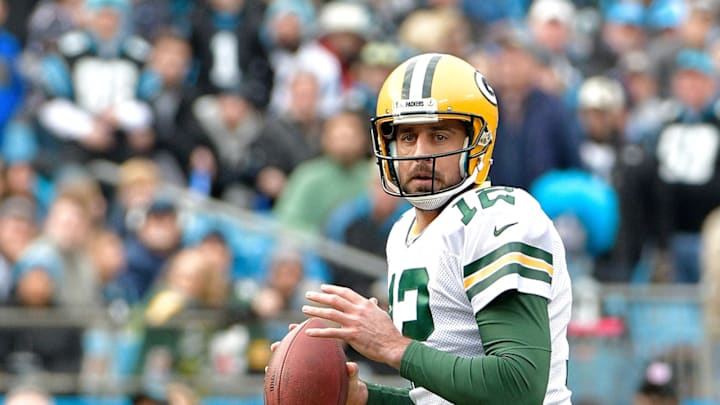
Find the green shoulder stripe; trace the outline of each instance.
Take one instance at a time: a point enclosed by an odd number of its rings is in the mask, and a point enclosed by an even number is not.
[[[487,266],[506,254],[513,252],[518,252],[523,254],[543,261],[550,265],[553,264],[552,254],[542,249],[520,242],[512,242],[501,246],[488,254],[465,266],[464,267],[464,277],[468,277],[477,271]]]

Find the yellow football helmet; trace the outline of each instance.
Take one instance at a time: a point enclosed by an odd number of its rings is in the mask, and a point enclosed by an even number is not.
[[[413,57],[401,64],[388,76],[379,93],[376,114],[370,121],[375,153],[380,171],[383,187],[388,194],[405,198],[418,209],[431,210],[439,208],[458,192],[474,184],[480,184],[486,181],[491,163],[491,158],[498,120],[497,100],[494,91],[483,75],[467,62],[452,55],[431,53]],[[468,135],[463,148],[449,153],[422,156],[400,157],[395,154],[395,127],[400,124],[430,123],[448,119],[464,121]],[[460,171],[462,179],[458,184],[439,190],[411,194],[402,190],[397,173],[397,163],[402,160],[423,160],[432,159],[434,172],[436,158],[460,154]]]

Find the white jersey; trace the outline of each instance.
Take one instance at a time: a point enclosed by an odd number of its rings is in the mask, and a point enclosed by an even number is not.
[[[569,404],[571,393],[566,386],[568,352],[567,327],[571,314],[571,285],[566,266],[564,246],[552,222],[541,209],[537,201],[524,190],[505,187],[490,187],[469,190],[456,197],[423,232],[414,238],[410,236],[415,220],[414,208],[405,213],[392,229],[387,244],[389,295],[393,322],[402,333],[431,347],[463,357],[475,357],[484,355],[475,315],[503,292],[514,290],[547,298],[552,351],[549,380],[544,404]],[[422,387],[410,391],[411,399],[418,404],[448,404],[445,400]]]

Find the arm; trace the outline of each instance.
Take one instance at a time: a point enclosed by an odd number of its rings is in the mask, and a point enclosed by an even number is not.
[[[417,386],[421,386],[455,403],[514,404],[528,403],[533,404],[542,403],[548,382],[550,363],[550,335],[546,298],[514,292],[509,292],[500,296],[476,315],[479,330],[482,337],[485,356],[473,358],[463,358],[431,348],[417,341],[412,342],[403,355],[400,370],[401,375],[413,381]]]
[[[546,299],[539,296],[509,291],[497,297],[476,315],[479,330],[486,356],[464,358],[430,348],[419,342],[406,339],[395,329],[386,313],[370,301],[345,288],[323,285],[322,293],[308,292],[306,296],[310,300],[333,308],[305,306],[302,311],[308,315],[321,317],[341,324],[343,328],[310,329],[306,332],[311,336],[339,338],[345,340],[368,358],[386,363],[400,370],[401,375],[447,399],[459,403],[541,403],[546,392],[550,363],[550,334]],[[405,391],[367,384],[368,404],[400,403],[405,396]]]

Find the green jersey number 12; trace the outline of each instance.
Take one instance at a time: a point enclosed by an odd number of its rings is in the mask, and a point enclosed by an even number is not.
[[[425,341],[435,329],[429,303],[428,285],[429,276],[426,268],[414,268],[401,271],[398,283],[397,298],[394,294],[395,290],[396,274],[392,275],[389,287],[390,315],[396,325],[401,331],[404,336],[420,341]]]

